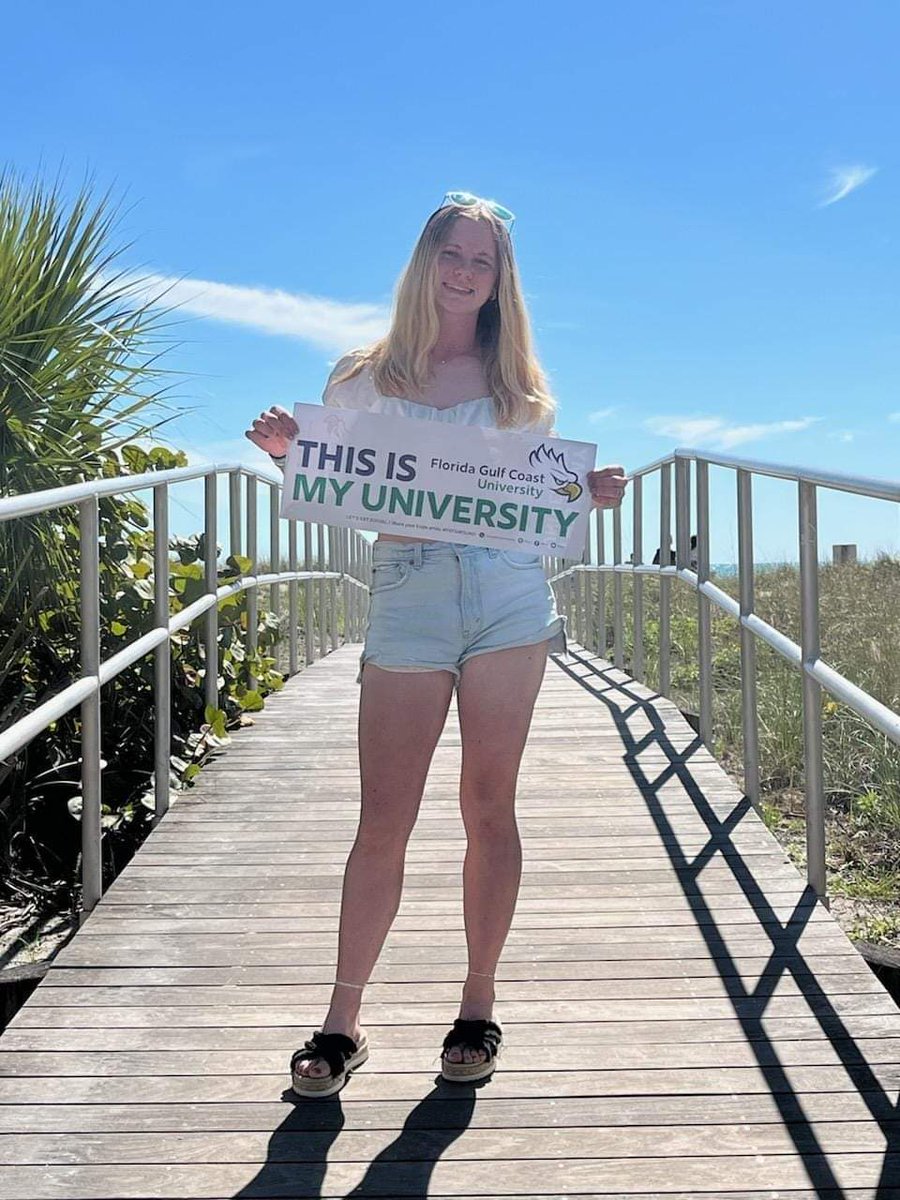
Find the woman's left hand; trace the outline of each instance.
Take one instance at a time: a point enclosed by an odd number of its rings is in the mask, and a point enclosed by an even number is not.
[[[587,473],[587,480],[594,506],[602,508],[614,508],[620,506],[627,483],[623,466],[617,465],[610,465]]]

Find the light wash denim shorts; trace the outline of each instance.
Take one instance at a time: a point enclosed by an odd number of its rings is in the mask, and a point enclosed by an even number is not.
[[[369,615],[356,683],[361,683],[364,662],[395,670],[449,670],[455,675],[455,686],[459,686],[461,664],[471,657],[491,651],[551,641],[550,652],[566,653],[566,618],[557,612],[552,588],[547,581],[539,554],[441,541],[406,543],[380,540],[374,543]]]

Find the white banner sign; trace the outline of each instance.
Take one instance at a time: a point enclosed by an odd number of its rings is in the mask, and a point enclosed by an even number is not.
[[[596,445],[535,434],[297,403],[293,413],[300,432],[288,450],[280,516],[391,534],[575,557],[583,550],[592,503],[585,476],[595,465]]]

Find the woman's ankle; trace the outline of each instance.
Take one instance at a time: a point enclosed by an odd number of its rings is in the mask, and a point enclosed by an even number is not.
[[[340,1032],[349,1035],[355,1030],[360,1029],[360,1015],[358,1010],[354,1013],[337,1012],[328,1014],[323,1022],[322,1029],[324,1033],[331,1033]]]

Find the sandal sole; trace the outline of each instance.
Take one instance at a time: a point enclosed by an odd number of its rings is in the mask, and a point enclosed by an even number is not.
[[[449,1081],[458,1082],[469,1082],[479,1080],[491,1076],[499,1063],[495,1060],[479,1064],[451,1063],[443,1063],[441,1073],[443,1078]]]
[[[297,1095],[304,1096],[326,1097],[340,1090],[346,1082],[348,1076],[352,1071],[366,1062],[369,1056],[367,1040],[363,1040],[360,1044],[357,1052],[348,1059],[342,1073],[337,1076],[324,1076],[320,1078],[309,1078],[292,1074],[291,1088]]]

